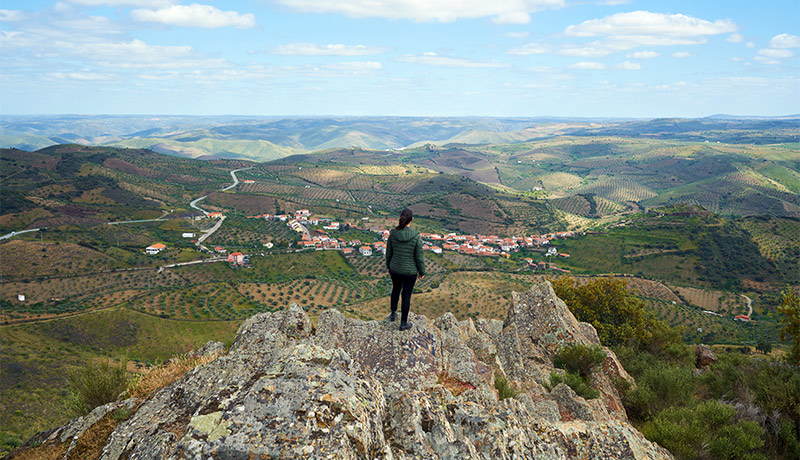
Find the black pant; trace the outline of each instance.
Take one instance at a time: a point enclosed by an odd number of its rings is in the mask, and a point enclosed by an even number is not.
[[[397,305],[402,293],[402,303],[401,322],[406,323],[407,322],[410,305],[410,300],[417,277],[417,275],[405,275],[389,271],[393,282],[393,287],[391,295],[391,312],[397,312]]]

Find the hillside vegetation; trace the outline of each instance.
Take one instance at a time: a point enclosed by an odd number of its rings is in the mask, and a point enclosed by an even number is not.
[[[626,292],[636,296],[649,317],[675,328],[682,341],[753,347],[765,343],[782,350],[787,344],[779,338],[779,292],[787,285],[800,285],[797,144],[722,144],[673,140],[668,136],[579,135],[547,137],[538,132],[539,140],[489,145],[423,144],[395,151],[337,147],[323,152],[296,154],[263,164],[239,159],[196,160],[139,149],[61,145],[30,152],[14,149],[0,150],[0,234],[40,228],[37,232],[13,234],[0,242],[0,304],[3,400],[0,404],[0,440],[8,446],[66,418],[65,374],[91,359],[120,359],[139,372],[213,338],[220,341],[231,337],[240,321],[257,312],[277,311],[297,302],[314,320],[326,309],[335,307],[350,317],[381,320],[386,314],[390,284],[381,255],[345,257],[341,251],[296,251],[301,235],[280,221],[253,217],[309,209],[314,216],[342,222],[341,230],[328,232],[331,237],[371,244],[382,237],[371,229],[391,229],[404,206],[415,211],[414,228],[426,233],[520,237],[576,229],[574,236],[550,241],[561,255],[547,256],[545,247],[522,248],[505,258],[473,256],[452,251],[426,252],[428,276],[417,283],[413,311],[433,318],[451,311],[459,319],[504,318],[514,291],[525,291],[534,282],[569,270],[584,284],[598,278],[626,278]],[[221,227],[206,240],[207,252],[192,241],[218,223],[188,204],[200,198],[199,207],[226,215]],[[245,266],[229,265],[214,247],[247,253],[251,263]],[[419,136],[445,136],[462,128],[431,123]],[[336,142],[326,134],[314,137],[311,123],[305,142]],[[159,241],[167,248],[157,255],[144,255],[144,248]],[[231,189],[231,170],[238,170],[239,184]],[[735,321],[733,315],[748,314],[754,322]],[[267,124],[252,127],[254,140]],[[548,129],[569,130],[575,127],[553,125]],[[309,227],[319,235],[322,224]]]

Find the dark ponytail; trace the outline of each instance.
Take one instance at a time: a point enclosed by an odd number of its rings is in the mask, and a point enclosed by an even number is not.
[[[407,226],[411,222],[413,218],[413,214],[411,210],[406,208],[401,213],[398,226],[396,228],[397,230],[401,230]]]

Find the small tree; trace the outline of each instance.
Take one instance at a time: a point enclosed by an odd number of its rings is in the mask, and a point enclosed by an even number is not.
[[[787,337],[792,337],[792,345],[787,360],[791,363],[796,364],[800,364],[800,298],[793,289],[789,288],[782,293],[782,303],[778,306],[778,311],[784,316],[779,320],[785,325],[780,332],[780,338],[785,341]]]
[[[765,354],[769,354],[772,350],[772,346],[766,339],[762,338],[763,339],[759,339],[755,347],[757,351],[758,351]]]

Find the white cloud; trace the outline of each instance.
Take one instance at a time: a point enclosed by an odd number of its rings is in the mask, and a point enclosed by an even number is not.
[[[27,18],[27,14],[19,10],[14,10],[0,9],[0,22],[14,22],[23,20]]]
[[[748,48],[755,48],[756,46],[757,45],[753,42],[748,42],[744,45]]]
[[[688,52],[684,51],[679,51],[681,52],[676,52],[671,55],[674,58],[679,58],[677,59],[686,58],[692,56],[692,54]]]
[[[159,46],[149,45],[140,40],[133,40],[129,42],[94,42],[78,44],[64,45],[63,53],[91,61],[106,68],[123,69],[220,69],[230,66],[225,59],[210,59],[199,55],[189,46]]]
[[[628,13],[619,13],[600,19],[587,20],[580,24],[568,26],[564,31],[565,35],[575,37],[599,37],[599,39],[584,45],[569,44],[562,47],[558,54],[591,58],[601,58],[617,52],[627,51],[639,47],[694,45],[706,43],[708,36],[736,31],[736,26],[729,20],[719,20],[712,22],[680,14],[669,15],[642,11],[635,11]]]
[[[599,58],[607,56],[613,52],[612,50],[607,47],[602,46],[585,46],[565,45],[559,52],[559,54],[570,56],[575,56],[587,58]],[[594,44],[598,45],[598,43]]]
[[[770,48],[779,49],[793,48],[800,47],[800,36],[786,34],[775,35],[770,41],[769,44]]]
[[[587,20],[578,25],[568,26],[565,31],[565,35],[581,37],[610,36],[641,36],[667,38],[692,37],[698,37],[733,32],[737,29],[735,25],[731,20],[718,20],[714,22],[680,14],[669,15],[644,11],[635,11],[627,13],[619,13],[600,19]]]
[[[419,55],[408,55],[398,58],[398,61],[404,62],[415,63],[434,66],[463,68],[490,68],[507,67],[507,65],[502,63],[496,62],[474,61],[461,58],[442,56],[432,52]]]
[[[160,80],[173,79],[179,77],[193,80],[203,84],[213,84],[225,81],[245,81],[286,78],[294,80],[298,78],[339,78],[368,76],[382,69],[383,65],[379,62],[371,61],[354,61],[323,65],[281,66],[272,66],[254,65],[233,69],[227,69],[208,71],[197,71],[186,74],[164,73],[139,75],[139,79]]]
[[[105,35],[116,35],[122,33],[119,25],[107,17],[103,16],[89,16],[83,17],[56,20],[52,22],[61,29],[70,29],[74,31],[78,31],[83,34],[91,33]]]
[[[112,76],[105,74],[86,72],[52,72],[47,74],[47,76],[53,79],[62,80],[89,81],[102,81],[111,80]]]
[[[529,32],[510,32],[505,35],[512,38],[524,38],[528,36],[529,34]]]
[[[617,6],[631,3],[632,0],[602,0],[597,4],[601,5],[610,6]]]
[[[207,28],[234,27],[242,29],[251,28],[256,25],[255,17],[252,13],[242,14],[235,11],[222,11],[210,5],[193,4],[187,5],[173,5],[156,10],[138,9],[131,12],[131,16],[135,20],[145,22],[154,22],[178,26]]]
[[[616,65],[615,67],[622,70],[640,70],[642,69],[642,65],[638,63],[628,62],[630,61],[626,61],[624,62]]]
[[[654,58],[659,56],[659,53],[658,53],[654,51],[636,51],[638,52],[631,53],[627,55],[627,57],[635,59],[649,59]]]
[[[363,45],[355,45],[329,44],[322,46],[309,43],[293,43],[276,47],[271,50],[273,54],[288,55],[293,55],[316,56],[324,55],[337,56],[353,56],[381,54],[387,51],[385,48],[375,47],[370,47]]]
[[[726,38],[726,41],[732,43],[740,43],[744,41],[744,37],[741,34],[735,33]]]
[[[669,84],[661,85],[654,86],[655,89],[664,90],[685,90],[690,84],[684,81],[677,81]]]
[[[155,8],[169,5],[175,2],[172,0],[68,0],[69,3],[87,6],[108,6],[115,7],[122,6],[145,7]]]
[[[579,62],[570,66],[570,68],[574,69],[583,70],[603,70],[606,68],[605,64],[598,62]]]
[[[556,72],[560,69],[554,68],[556,67],[544,66],[534,66],[536,67],[531,67],[524,69],[526,70],[539,73],[551,73]]]
[[[755,60],[768,65],[775,65],[780,64],[781,61],[778,60],[767,56],[761,55],[759,55],[754,57]]]
[[[524,55],[545,54],[549,52],[549,48],[547,46],[536,43],[530,43],[520,47],[514,48],[508,51],[508,54],[515,55]]]
[[[793,52],[787,49],[773,49],[763,49],[759,50],[758,54],[770,58],[788,58],[794,56]]]
[[[552,8],[562,8],[565,4],[565,0],[462,0],[458,1],[446,0],[276,0],[280,3],[299,11],[319,13],[335,13],[357,18],[377,17],[392,19],[408,19],[420,22],[430,21],[449,22],[461,19],[491,17],[496,23],[509,24],[525,24],[530,22],[530,13]]]

